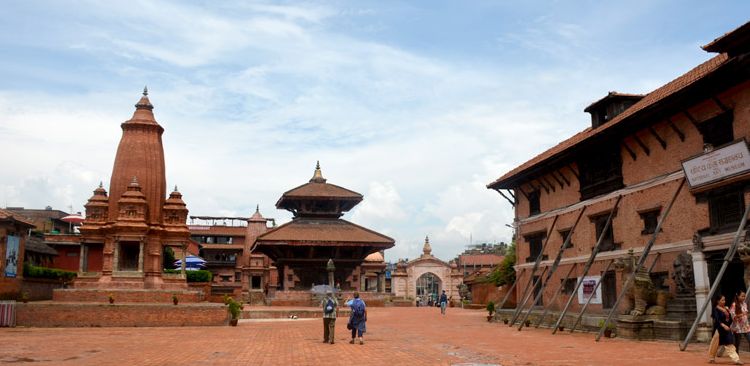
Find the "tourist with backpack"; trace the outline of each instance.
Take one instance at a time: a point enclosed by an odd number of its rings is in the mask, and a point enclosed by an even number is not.
[[[324,343],[334,344],[335,324],[337,316],[337,310],[338,304],[337,300],[334,296],[332,290],[326,290],[326,297],[321,301],[321,305],[323,309]]]
[[[355,336],[358,336],[360,345],[364,345],[363,339],[363,335],[366,331],[367,312],[365,302],[360,297],[358,292],[354,292],[354,298],[351,303],[350,308],[351,311],[347,328],[351,330],[351,338],[350,344],[355,344]]]

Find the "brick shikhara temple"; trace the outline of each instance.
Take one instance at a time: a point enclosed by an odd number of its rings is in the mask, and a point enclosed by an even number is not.
[[[327,262],[332,259],[334,266],[334,282],[342,291],[353,290],[366,291],[371,288],[382,294],[385,286],[385,271],[372,271],[368,266],[372,264],[365,259],[371,255],[379,255],[382,262],[382,251],[394,246],[394,239],[342,219],[341,216],[363,200],[363,196],[356,192],[328,183],[323,177],[319,163],[310,182],[285,192],[276,204],[276,208],[290,211],[293,215],[292,221],[259,235],[256,240],[254,250],[264,254],[274,261],[279,274],[279,291],[309,291],[313,285],[329,284]],[[367,276],[371,271],[375,276]],[[277,293],[277,297],[284,295]]]
[[[94,295],[81,295],[86,291],[105,290],[109,292],[116,290],[147,290],[162,291],[165,298],[171,298],[171,291],[179,290],[188,293],[184,273],[174,274],[163,273],[162,255],[167,246],[184,253],[190,235],[186,222],[188,211],[177,188],[166,197],[165,161],[162,140],[163,128],[155,120],[152,106],[145,88],[143,95],[135,106],[136,110],[131,119],[121,124],[123,132],[117,151],[110,181],[109,196],[101,183],[86,205],[86,219],[80,229],[80,250],[79,275],[74,284],[74,289],[56,291],[54,299],[67,300],[83,300]],[[146,299],[129,299],[135,301],[154,301],[153,295]],[[140,296],[131,292],[128,296]]]

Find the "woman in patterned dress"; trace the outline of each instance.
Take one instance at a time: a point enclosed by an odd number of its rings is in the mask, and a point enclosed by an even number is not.
[[[731,325],[731,329],[734,334],[734,344],[738,354],[739,352],[740,339],[745,338],[750,344],[750,323],[748,323],[748,310],[746,300],[746,295],[745,291],[738,291],[730,308],[730,313],[732,317],[733,321]]]

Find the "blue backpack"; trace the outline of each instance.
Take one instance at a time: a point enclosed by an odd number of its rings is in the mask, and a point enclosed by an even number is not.
[[[364,318],[365,310],[365,306],[364,302],[360,299],[356,299],[352,302],[351,309],[352,313],[352,317],[356,319],[362,319]]]
[[[331,298],[328,298],[325,306],[324,311],[325,314],[329,314],[333,313],[334,309],[334,303]]]

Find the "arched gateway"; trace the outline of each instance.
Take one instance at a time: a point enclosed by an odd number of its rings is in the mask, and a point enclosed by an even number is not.
[[[443,291],[454,301],[459,301],[458,285],[462,283],[462,275],[454,262],[448,263],[441,260],[431,254],[431,247],[429,243],[429,238],[425,238],[425,242],[422,255],[418,258],[408,262],[399,262],[395,271],[392,275],[393,291],[394,295],[414,300],[419,298],[425,302],[429,299],[436,300]]]

